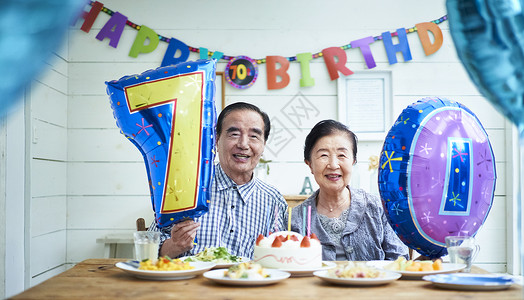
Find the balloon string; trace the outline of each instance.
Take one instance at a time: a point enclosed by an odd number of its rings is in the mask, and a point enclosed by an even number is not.
[[[311,205],[308,206],[307,221],[307,236],[310,237],[311,235]]]
[[[307,217],[306,210],[307,210],[306,206],[303,206],[303,219],[302,230],[302,234],[305,236],[307,236],[306,227],[307,221]]]

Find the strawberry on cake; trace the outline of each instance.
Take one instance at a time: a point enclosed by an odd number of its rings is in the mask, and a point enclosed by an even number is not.
[[[263,267],[288,270],[304,270],[317,269],[322,266],[322,248],[320,242],[313,233],[310,237],[305,237],[296,232],[288,231],[282,231],[271,234],[267,237],[260,235],[257,239],[254,252],[254,262],[261,264]]]

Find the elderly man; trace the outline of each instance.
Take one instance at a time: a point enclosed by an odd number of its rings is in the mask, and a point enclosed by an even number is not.
[[[149,230],[160,230],[162,234],[159,256],[177,257],[196,254],[202,251],[207,247],[225,246],[231,254],[248,258],[252,258],[256,239],[259,234],[267,234],[268,229],[273,230],[272,225],[276,223],[280,229],[285,227],[286,219],[287,203],[280,193],[273,187],[263,182],[254,176],[254,170],[257,165],[262,154],[270,131],[270,121],[268,116],[256,106],[242,102],[229,105],[223,109],[218,118],[216,127],[217,135],[217,147],[219,162],[215,168],[215,172],[211,187],[211,200],[208,213],[194,220],[188,220],[160,229],[153,224]],[[275,211],[279,212],[275,222]]]

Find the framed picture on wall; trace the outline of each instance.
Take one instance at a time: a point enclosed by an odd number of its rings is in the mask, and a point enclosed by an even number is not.
[[[225,77],[224,72],[216,72],[216,79],[215,84],[216,88],[215,97],[215,102],[217,117],[225,105]]]
[[[391,72],[381,72],[367,71],[365,72],[358,72],[338,79],[338,120],[348,126],[357,136],[359,140],[383,140],[389,130],[391,125],[392,103]]]

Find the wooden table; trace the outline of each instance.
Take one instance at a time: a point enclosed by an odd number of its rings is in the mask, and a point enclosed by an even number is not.
[[[318,299],[360,299],[364,298],[383,299],[523,299],[523,291],[521,286],[515,285],[506,290],[498,291],[459,291],[440,289],[423,280],[399,280],[382,286],[364,287],[337,286],[326,283],[315,277],[293,277],[272,285],[261,287],[241,287],[220,285],[210,281],[200,275],[193,279],[169,281],[153,281],[138,279],[115,267],[114,264],[123,259],[88,259],[78,264],[71,269],[56,276],[13,297],[12,299],[74,299],[78,298],[101,299],[112,299],[116,298],[131,299],[207,299]],[[472,273],[486,273],[488,272],[473,266]]]

